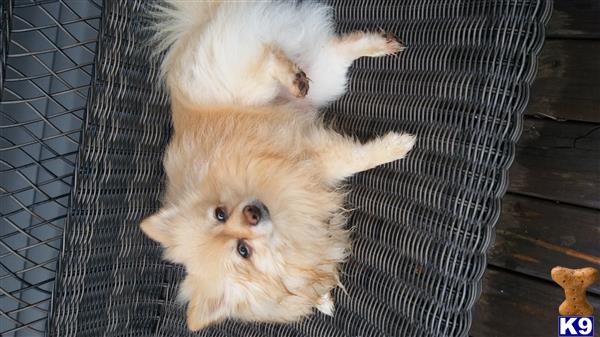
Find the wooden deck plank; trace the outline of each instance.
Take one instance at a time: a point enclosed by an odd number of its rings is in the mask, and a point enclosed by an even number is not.
[[[600,211],[584,208],[571,206],[519,195],[508,194],[503,198],[502,216],[496,228],[496,237],[494,245],[489,254],[489,264],[551,281],[550,270],[555,266],[559,265],[571,268],[594,267],[600,270]],[[600,282],[590,287],[590,291],[600,295]]]
[[[531,98],[527,111],[527,115],[540,115],[549,116],[561,120],[574,120],[600,123],[600,66],[598,55],[600,55],[600,40],[546,40],[539,59],[537,75],[531,90]]]
[[[476,305],[470,333],[471,337],[505,337],[509,336],[530,337],[538,337],[557,336],[558,307],[563,300],[564,293],[558,285],[495,268],[489,268],[484,276],[481,298]],[[588,294],[588,300],[594,307],[597,313],[600,309],[600,297]],[[595,332],[600,331],[600,320],[595,319]]]
[[[554,0],[553,8],[553,12],[547,28],[547,36],[551,38],[600,38],[600,5],[600,1],[596,0]]]
[[[541,120],[529,118],[524,121],[523,133],[517,145],[517,153],[509,174],[509,191],[556,201],[600,209],[600,126],[588,123],[566,122],[558,122],[550,120]]]

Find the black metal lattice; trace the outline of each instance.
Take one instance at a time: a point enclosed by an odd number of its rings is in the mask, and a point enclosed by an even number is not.
[[[9,336],[152,336],[467,336],[471,321],[471,309],[479,295],[486,251],[493,240],[493,227],[500,213],[500,200],[507,186],[506,172],[512,160],[521,122],[551,6],[551,0],[479,0],[457,1],[429,0],[331,0],[339,31],[382,28],[400,35],[409,48],[398,57],[358,60],[350,70],[349,92],[325,111],[326,118],[346,132],[364,138],[392,130],[416,133],[419,142],[406,160],[388,164],[351,178],[348,200],[356,209],[350,220],[355,231],[352,256],[344,266],[343,281],[347,291],[335,290],[336,313],[334,318],[318,313],[301,322],[290,324],[252,324],[228,321],[192,335],[186,328],[184,309],[174,298],[184,269],[161,261],[161,248],[143,236],[138,227],[140,220],[157,209],[163,185],[161,158],[170,135],[168,101],[158,85],[158,65],[150,59],[149,31],[144,29],[148,2],[143,0],[113,1],[18,1],[3,10],[3,43],[10,46],[4,69],[0,155],[2,168],[1,195],[0,259],[3,281],[0,287],[0,333]],[[49,331],[43,326],[52,300]]]
[[[67,215],[81,128],[92,76],[100,16],[100,5],[98,1],[6,1],[2,0],[2,77],[0,115],[0,336],[45,336],[62,236]]]

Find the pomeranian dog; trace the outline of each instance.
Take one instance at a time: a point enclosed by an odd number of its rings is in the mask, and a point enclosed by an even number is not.
[[[179,297],[187,306],[188,329],[198,330],[228,318],[247,321],[286,322],[297,320],[311,313],[314,308],[331,315],[334,307],[330,293],[339,284],[339,269],[350,248],[349,236],[345,227],[344,192],[340,185],[349,176],[385,163],[404,158],[415,142],[414,136],[392,132],[363,144],[324,127],[315,111],[345,93],[347,69],[356,58],[397,54],[404,46],[394,35],[381,32],[354,32],[342,35],[335,35],[331,9],[326,5],[310,2],[212,2],[171,0],[154,7],[156,52],[163,55],[162,72],[171,100],[174,133],[164,158],[167,186],[163,208],[142,222],[141,228],[146,235],[163,246],[165,259],[185,266],[186,276],[180,286]]]

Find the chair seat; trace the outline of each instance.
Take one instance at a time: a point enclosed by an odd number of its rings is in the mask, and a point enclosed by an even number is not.
[[[256,324],[227,321],[196,334],[187,331],[184,308],[175,299],[184,269],[161,260],[161,249],[139,232],[139,222],[158,208],[164,185],[162,156],[170,136],[169,100],[159,85],[157,63],[150,58],[149,31],[145,28],[148,1],[136,0],[123,2],[87,0],[75,2],[50,1],[24,5],[18,1],[2,9],[3,42],[10,47],[2,49],[2,140],[0,152],[3,174],[0,185],[7,204],[1,207],[0,241],[6,252],[0,253],[3,270],[0,303],[2,336],[44,336],[225,336],[468,336],[473,305],[477,302],[486,265],[486,252],[492,241],[521,123],[551,7],[551,0],[393,1],[342,0],[332,1],[339,32],[381,28],[399,35],[409,48],[397,57],[359,59],[349,72],[348,93],[322,112],[337,130],[365,139],[393,130],[415,133],[419,141],[408,159],[381,166],[349,179],[348,206],[354,209],[348,225],[353,228],[353,253],[343,268],[342,282],[346,290],[334,290],[335,316],[317,313],[295,324]]]

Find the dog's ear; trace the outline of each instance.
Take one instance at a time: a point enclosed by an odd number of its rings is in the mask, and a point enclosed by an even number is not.
[[[174,240],[172,232],[174,226],[174,222],[177,216],[177,210],[174,208],[163,208],[156,213],[143,220],[140,226],[142,231],[151,239],[161,244],[166,248],[172,246]]]
[[[198,331],[212,324],[215,324],[227,318],[227,313],[224,301],[224,297],[222,293],[216,289],[208,289],[201,286],[202,281],[188,275],[182,283],[179,295],[181,301],[188,301],[187,316],[187,321],[188,329],[192,331]]]
[[[332,299],[330,293],[326,293],[326,294],[322,296],[318,305],[317,304],[317,309],[321,312],[329,316],[333,316],[334,312],[334,304]]]
[[[198,331],[212,324],[215,324],[227,318],[222,302],[222,299],[209,298],[205,298],[201,300],[192,299],[188,305],[187,314],[187,321],[188,329],[192,331]]]

